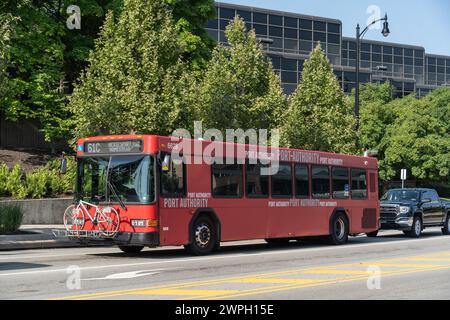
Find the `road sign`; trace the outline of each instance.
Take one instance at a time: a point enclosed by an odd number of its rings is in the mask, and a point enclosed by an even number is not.
[[[402,184],[402,188],[404,188],[404,182],[407,178],[407,170],[405,169],[401,169],[401,176]]]

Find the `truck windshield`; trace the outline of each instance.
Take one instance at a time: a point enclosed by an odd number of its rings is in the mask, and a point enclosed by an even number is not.
[[[77,197],[85,201],[104,202],[119,202],[114,193],[108,186],[107,181],[111,183],[117,195],[121,199],[123,203],[138,203],[147,204],[153,202],[155,198],[154,181],[154,158],[151,156],[133,156],[92,157],[79,158],[78,163],[77,190]]]
[[[418,201],[420,197],[420,195],[418,191],[410,190],[391,190],[386,193],[385,193],[381,199],[381,201]]]

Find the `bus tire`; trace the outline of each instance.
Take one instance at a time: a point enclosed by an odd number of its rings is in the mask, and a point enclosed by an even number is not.
[[[125,253],[132,254],[136,254],[140,252],[141,252],[144,247],[145,246],[119,246],[119,249]]]
[[[348,220],[345,214],[340,211],[332,216],[330,223],[330,234],[328,237],[328,243],[334,245],[341,245],[345,244],[348,240],[349,229],[349,225]]]
[[[377,237],[378,234],[378,230],[368,233],[366,233],[367,237],[372,238]]]
[[[202,215],[196,219],[192,226],[190,243],[186,247],[186,249],[190,254],[199,256],[202,255],[206,255],[212,252],[217,246],[217,234],[215,225],[209,217],[205,215]]]

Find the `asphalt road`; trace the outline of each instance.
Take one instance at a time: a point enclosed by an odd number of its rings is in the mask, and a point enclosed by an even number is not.
[[[439,229],[430,229],[419,239],[410,239],[398,232],[382,232],[378,238],[359,237],[351,238],[348,245],[336,247],[310,242],[295,242],[283,247],[271,247],[262,241],[253,241],[224,244],[220,252],[206,257],[193,257],[186,254],[182,248],[170,248],[148,249],[137,255],[127,255],[115,248],[82,248],[50,249],[0,252],[0,299],[257,299],[450,299],[450,236],[442,236]]]

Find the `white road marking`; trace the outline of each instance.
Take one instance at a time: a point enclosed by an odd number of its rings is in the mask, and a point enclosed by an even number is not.
[[[259,256],[271,255],[271,256],[275,255],[311,252],[332,251],[342,250],[356,248],[371,247],[398,244],[404,244],[416,242],[433,241],[441,241],[446,239],[450,239],[450,237],[434,237],[430,238],[410,239],[400,241],[396,240],[372,243],[337,246],[332,246],[321,248],[302,248],[276,251],[270,250],[265,252],[255,253],[227,254],[200,258],[199,257],[179,259],[134,263],[121,264],[85,267],[80,267],[81,271],[86,270],[90,270],[112,268],[143,266],[162,264],[177,264],[189,262],[197,262],[237,258],[249,258]],[[66,268],[59,268],[57,269],[53,269],[30,271],[6,273],[0,273],[0,277],[5,276],[27,275],[57,272],[66,272]]]
[[[110,280],[127,279],[131,279],[146,276],[157,274],[161,273],[164,269],[155,269],[153,270],[143,270],[120,273],[118,273],[112,274],[104,277],[98,278],[93,278],[81,279],[82,281],[101,280]]]

